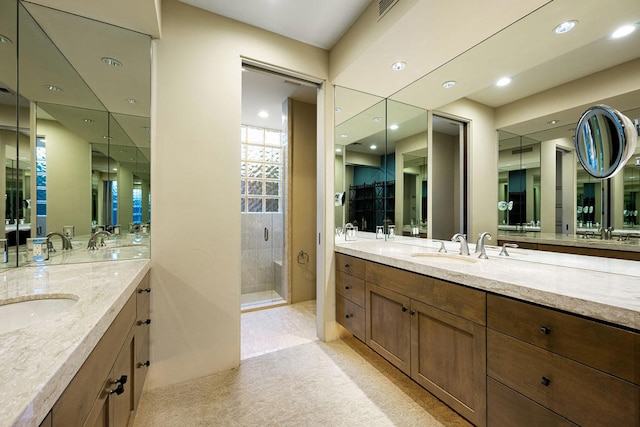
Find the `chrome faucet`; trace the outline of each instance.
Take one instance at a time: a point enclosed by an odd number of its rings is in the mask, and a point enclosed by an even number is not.
[[[476,243],[475,252],[476,253],[480,252],[479,258],[484,259],[488,259],[485,249],[484,244],[484,239],[487,238],[489,239],[487,240],[491,240],[492,236],[489,232],[483,232],[478,235],[478,239]]]
[[[57,232],[51,232],[46,235],[47,243],[47,248],[49,252],[55,252],[55,250],[51,241],[51,237],[55,236],[59,236],[61,238],[62,242],[62,250],[71,250],[72,248],[71,242],[67,236],[61,233]]]
[[[93,234],[89,240],[88,244],[87,249],[92,250],[97,250],[98,248],[97,241],[98,237],[104,236],[108,237],[112,235],[109,231],[101,230]],[[105,246],[104,242],[104,238],[102,238],[100,242],[100,246]]]
[[[470,255],[468,245],[466,238],[466,235],[461,233],[457,233],[450,239],[454,242],[460,242],[460,255]]]

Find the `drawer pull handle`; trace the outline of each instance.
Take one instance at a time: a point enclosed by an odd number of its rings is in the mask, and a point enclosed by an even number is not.
[[[345,268],[350,268],[350,264],[348,263],[346,263],[345,266]]]
[[[125,391],[124,386],[121,382],[115,389],[108,389],[108,393],[111,394],[121,395]]]
[[[350,286],[345,286],[345,290],[351,289],[350,288]]]
[[[408,308],[404,306],[402,306],[402,311],[405,312],[409,309]]]
[[[413,316],[414,315],[417,313],[413,310],[412,310],[408,313]]]
[[[138,321],[138,325],[149,325],[151,323],[151,319],[147,319],[143,321],[142,320]]]
[[[540,333],[544,335],[546,335],[550,334],[551,330],[550,328],[543,326],[541,327],[540,328]]]
[[[138,293],[145,293],[143,292],[150,293],[151,291],[151,289],[149,288],[143,288],[145,289],[140,288],[142,289],[138,289]]]
[[[541,380],[541,384],[544,386],[549,386],[549,385],[551,381],[548,377],[543,376]]]
[[[137,365],[138,368],[146,367],[150,366],[150,361],[148,360],[144,362],[139,362]]]

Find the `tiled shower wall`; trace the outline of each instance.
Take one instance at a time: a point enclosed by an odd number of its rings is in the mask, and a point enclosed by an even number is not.
[[[284,292],[283,274],[281,273],[284,249],[283,213],[242,213],[242,267],[241,290],[242,294],[271,290],[275,290],[280,296],[286,299]],[[264,240],[266,227],[268,231],[268,240]]]

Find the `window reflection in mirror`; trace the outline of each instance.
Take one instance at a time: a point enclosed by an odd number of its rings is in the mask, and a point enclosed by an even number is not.
[[[540,227],[541,188],[540,171],[540,150],[541,146],[540,141],[499,130],[499,156],[498,163],[499,171],[498,194],[498,229],[505,232],[513,231],[540,232]]]

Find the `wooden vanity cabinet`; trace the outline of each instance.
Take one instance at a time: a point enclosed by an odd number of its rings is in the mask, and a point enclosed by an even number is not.
[[[491,294],[487,298],[487,373],[489,377],[488,398],[488,418],[491,425],[515,425],[520,413],[534,413],[541,419],[554,419],[583,426],[600,425],[640,426],[640,385],[638,365],[640,358],[640,334],[570,314]],[[552,424],[543,423],[531,425],[566,425],[559,422]]]
[[[477,426],[484,426],[486,422],[486,296],[484,292],[414,273],[367,261],[365,269],[367,321],[366,326],[367,344],[418,383]]]
[[[364,279],[365,261],[357,258],[341,254],[336,254],[336,321],[360,340],[365,341],[365,288]]]
[[[137,405],[144,381],[148,364],[141,369],[138,366],[138,360],[148,360],[148,323],[139,324],[141,319],[148,320],[148,291],[139,292],[140,289],[149,289],[148,274],[141,282],[84,363],[76,375],[54,405],[50,414],[52,427],[89,426],[116,427],[127,426]]]

